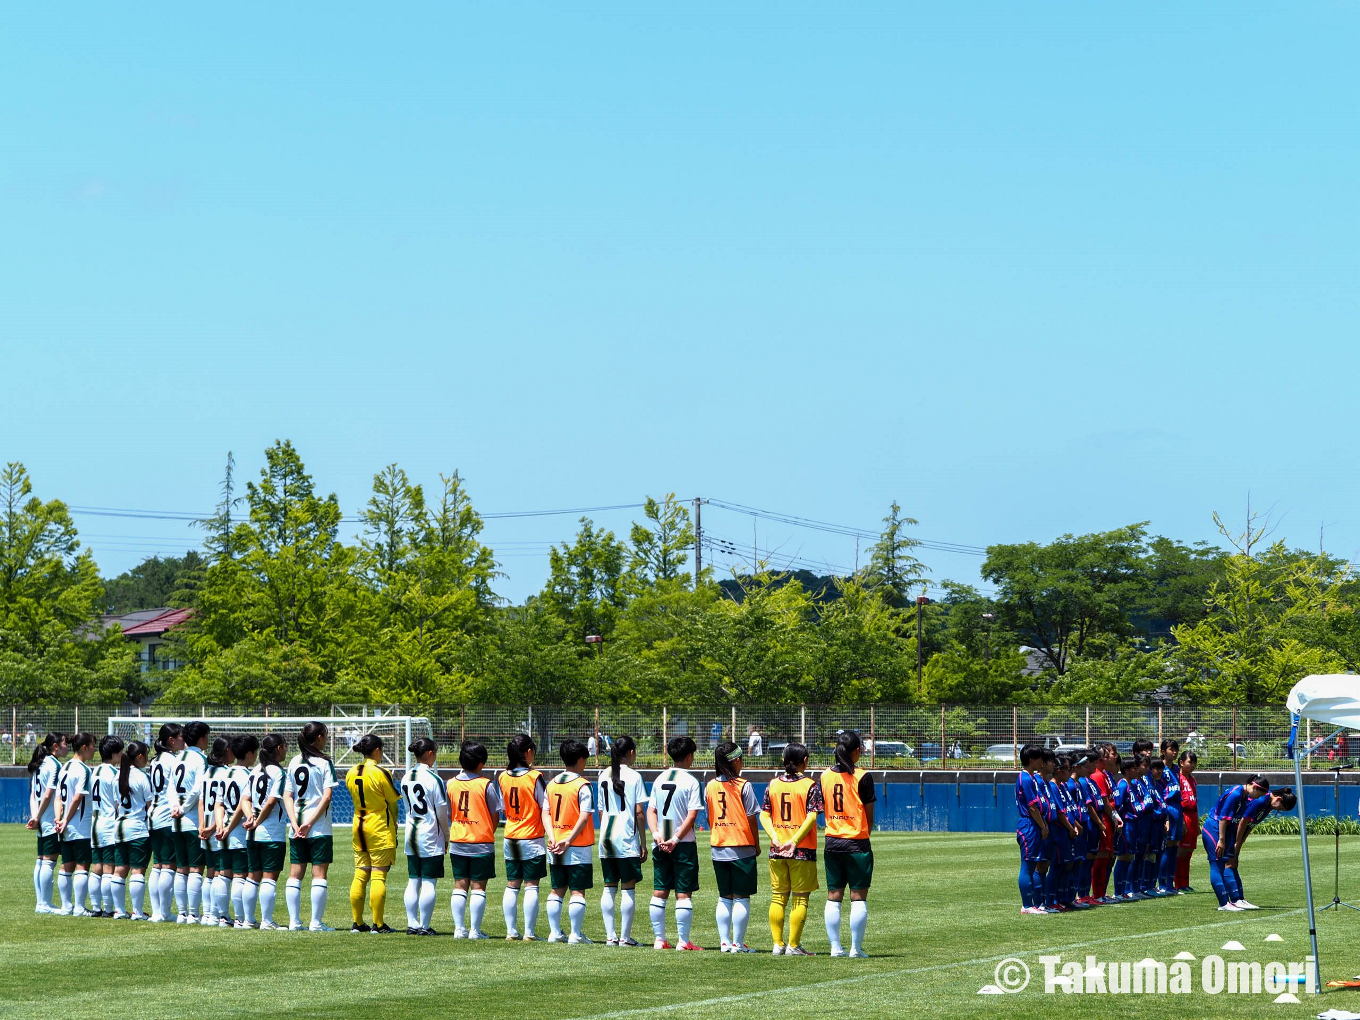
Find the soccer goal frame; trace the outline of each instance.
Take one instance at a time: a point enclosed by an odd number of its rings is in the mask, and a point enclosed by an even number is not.
[[[152,740],[160,726],[167,723],[183,724],[198,718],[210,725],[214,733],[246,732],[263,734],[276,732],[287,735],[290,746],[295,744],[297,730],[311,721],[326,723],[328,730],[328,749],[337,767],[356,763],[360,757],[353,749],[353,743],[361,736],[372,733],[392,740],[383,745],[383,762],[388,766],[409,771],[414,763],[408,747],[416,737],[434,735],[429,717],[397,715],[332,715],[292,716],[112,716],[108,717],[107,732],[112,735],[133,731]]]

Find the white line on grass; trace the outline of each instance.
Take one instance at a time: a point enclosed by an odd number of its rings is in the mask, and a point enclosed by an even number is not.
[[[859,975],[802,985],[781,987],[687,1002],[675,1002],[576,1017],[569,1020],[615,1020],[683,1008],[704,1007],[728,1004],[767,996],[822,989],[883,979],[999,962],[1014,957],[1016,952],[989,957]],[[1128,934],[1025,952],[1029,956],[1066,952],[1133,939],[1155,938],[1170,935],[1275,919],[1303,913],[1304,907],[1258,917],[1201,924],[1157,931]]]

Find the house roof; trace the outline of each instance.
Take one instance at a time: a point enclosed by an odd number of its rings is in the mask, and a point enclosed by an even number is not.
[[[119,616],[105,617],[105,626],[117,623],[122,627],[122,632],[125,637],[151,637],[161,635],[173,627],[183,623],[193,615],[193,609],[158,608],[130,613]]]

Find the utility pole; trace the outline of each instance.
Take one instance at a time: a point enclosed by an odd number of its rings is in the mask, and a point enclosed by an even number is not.
[[[919,595],[916,600],[917,649],[918,692],[923,694],[923,609],[931,601],[924,595]],[[943,759],[943,744],[940,751]]]
[[[695,591],[699,590],[702,571],[702,533],[701,512],[702,498],[696,496],[693,500],[695,526],[694,530],[695,540]]]

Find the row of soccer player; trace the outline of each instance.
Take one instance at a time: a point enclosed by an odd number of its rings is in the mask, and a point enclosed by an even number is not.
[[[508,742],[508,768],[490,779],[485,746],[469,740],[460,748],[460,772],[445,784],[435,771],[436,745],[423,737],[409,747],[416,764],[398,783],[382,765],[383,741],[369,734],[354,746],[362,757],[345,778],[355,806],[351,931],[392,933],[384,918],[386,879],[401,839],[407,859],[407,934],[432,934],[433,912],[447,851],[454,882],[450,903],[456,937],[481,938],[488,880],[495,877],[494,839],[503,817],[507,884],[502,903],[508,939],[536,940],[540,880],[549,879],[549,941],[584,945],[585,892],[593,886],[594,811],[601,813],[598,849],[604,889],[599,900],[609,945],[634,946],[635,889],[650,851],[654,871],[650,913],[656,949],[673,948],[666,936],[667,903],[674,892],[678,950],[699,949],[690,939],[694,894],[700,887],[695,825],[701,806],[708,812],[721,950],[745,953],[750,897],[756,890],[760,829],[769,836],[770,923],[775,955],[810,955],[800,946],[810,895],[818,888],[817,813],[826,815],[825,871],[828,887],[824,918],[833,956],[862,956],[872,870],[873,782],[856,764],[863,750],[857,733],[840,735],[835,766],[816,779],[806,776],[807,750],[796,743],[785,748],[783,773],[772,781],[762,804],[742,775],[742,749],[728,741],[715,750],[715,777],[703,791],[690,771],[697,748],[690,737],[675,737],[666,747],[674,764],[647,789],[635,769],[636,746],[629,736],[613,741],[610,767],[593,783],[585,778],[586,745],[567,739],[559,750],[565,770],[550,781],[534,765],[536,744],[525,734]],[[291,866],[285,893],[290,930],[326,931],[327,872],[334,855],[330,803],[337,780],[322,722],[308,723],[298,735],[299,753],[283,768],[284,740],[279,734],[212,738],[206,722],[162,725],[154,748],[110,736],[99,742],[97,767],[93,735],[49,735],[33,755],[30,827],[39,833],[34,880],[37,912],[270,929],[286,845]],[[842,903],[847,887],[851,895],[849,953],[841,947]],[[311,918],[302,924],[302,885],[310,868]],[[58,855],[60,908],[52,907],[53,874]],[[406,832],[398,834],[397,800],[406,802]],[[372,904],[373,926],[364,923],[365,903]],[[525,926],[517,925],[521,892]]]
[[[1062,754],[1033,744],[1022,747],[1016,788],[1017,838],[1021,854],[1019,880],[1023,914],[1062,913],[1101,905],[1189,893],[1189,864],[1196,842],[1203,842],[1209,862],[1211,883],[1223,912],[1258,909],[1245,898],[1239,868],[1241,848],[1251,830],[1273,810],[1293,810],[1297,801],[1289,787],[1272,793],[1263,775],[1223,791],[1211,812],[1201,822],[1198,811],[1195,751],[1180,749],[1177,740],[1163,740],[1157,756],[1149,739],[1135,740],[1129,757],[1122,757],[1112,743]]]

